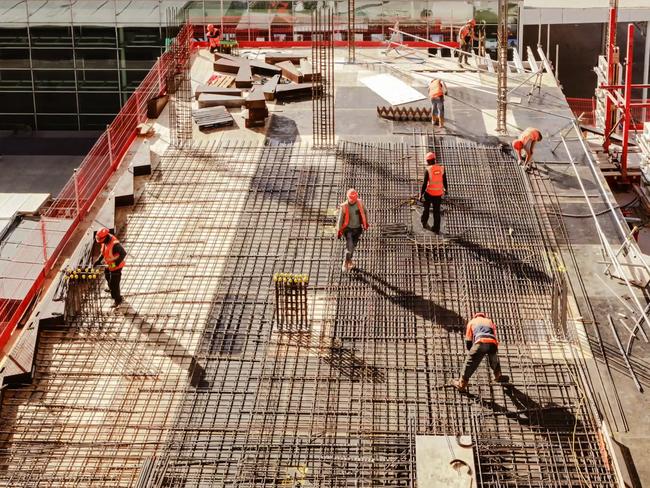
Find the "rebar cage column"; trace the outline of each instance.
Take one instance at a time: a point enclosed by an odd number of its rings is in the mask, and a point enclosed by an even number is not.
[[[498,9],[498,80],[497,99],[498,103],[497,112],[497,132],[506,133],[507,93],[508,51],[508,0],[499,0]]]
[[[333,27],[333,11],[329,9],[316,9],[312,14],[311,24],[312,32],[312,60],[315,72],[319,75],[312,78],[312,98],[313,108],[312,112],[313,122],[313,142],[315,148],[331,148],[335,146],[334,99],[334,50]]]

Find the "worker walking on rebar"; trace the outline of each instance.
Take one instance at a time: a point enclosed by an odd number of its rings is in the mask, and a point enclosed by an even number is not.
[[[337,238],[345,237],[346,243],[346,248],[345,257],[342,266],[342,272],[349,271],[354,268],[353,255],[360,238],[363,232],[368,229],[368,216],[366,208],[358,196],[358,193],[353,187],[347,191],[347,199],[340,205],[337,223]]]
[[[472,18],[467,21],[466,24],[461,27],[458,37],[458,41],[460,46],[460,50],[458,62],[461,67],[464,63],[468,63],[468,53],[471,52],[472,47],[475,36],[475,32],[474,29],[477,22]]]
[[[494,374],[494,380],[497,382],[507,382],[509,377],[502,375],[498,354],[498,343],[496,331],[496,324],[482,312],[476,313],[468,323],[466,328],[465,341],[466,347],[469,352],[465,364],[463,373],[459,380],[453,380],[452,384],[460,391],[466,391],[468,386],[469,380],[478,367],[483,358],[487,355],[489,365]]]
[[[429,83],[428,92],[432,108],[432,115],[431,119],[434,126],[437,121],[440,128],[444,128],[444,97],[447,93],[447,85],[441,80],[435,78]]]
[[[220,43],[220,32],[212,23],[207,26],[206,37],[209,44],[209,51],[212,53],[219,47]]]
[[[111,296],[114,301],[112,308],[120,306],[124,299],[121,294],[120,288],[121,274],[125,264],[126,251],[116,237],[110,233],[109,229],[103,228],[96,232],[96,242],[101,244],[101,250],[99,258],[95,261],[94,266],[99,266],[103,260],[106,266],[104,272],[105,276]]]
[[[541,133],[537,128],[529,127],[522,132],[518,139],[512,142],[512,146],[518,159],[518,164],[522,165],[522,150],[524,154],[523,164],[526,171],[529,171],[532,167],[534,161],[533,160],[534,148],[537,142],[540,142],[543,138]]]
[[[444,166],[438,164],[435,152],[429,152],[426,156],[427,167],[425,171],[419,198],[424,203],[424,208],[421,220],[424,229],[431,230],[436,234],[440,233],[441,215],[441,208],[442,198],[448,190],[448,184]],[[433,210],[433,228],[428,225],[430,211],[431,207]]]

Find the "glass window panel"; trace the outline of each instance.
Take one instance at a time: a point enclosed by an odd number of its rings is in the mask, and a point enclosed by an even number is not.
[[[115,91],[119,89],[119,84],[118,77],[119,71],[115,70],[77,70],[77,81],[79,90],[90,91]]]
[[[115,115],[111,114],[97,115],[91,115],[82,114],[80,117],[80,125],[81,130],[105,130],[107,125],[113,120]]]
[[[120,93],[79,93],[79,109],[80,113],[99,114],[113,114],[119,112],[120,108]]]
[[[77,69],[117,69],[117,59],[118,51],[115,49],[104,48],[86,49],[79,48],[75,50],[76,58],[76,65]]]
[[[75,45],[81,47],[89,46],[94,47],[116,47],[117,43],[116,38],[116,31],[114,27],[74,26]]]
[[[49,26],[47,27],[30,27],[30,31],[32,46],[59,46],[63,47],[72,45],[72,34],[70,26],[61,26],[59,27]]]
[[[28,92],[0,92],[0,106],[2,106],[2,112],[7,113],[33,113],[34,109],[32,93]]]
[[[58,93],[54,94],[48,93],[35,93],[36,101],[36,113],[77,113],[77,105],[75,93]]]
[[[75,86],[74,75],[74,70],[34,70],[34,82],[36,90],[59,91],[65,91],[74,90]]]
[[[32,49],[32,62],[34,68],[53,68],[57,69],[66,68],[73,68],[74,65],[73,60],[73,49]]]
[[[78,130],[78,119],[76,115],[68,116],[70,115],[37,115],[38,126],[39,130]]]
[[[149,69],[155,62],[157,58],[161,53],[159,48],[126,48],[123,50],[124,56],[124,61],[123,65],[128,69]]]
[[[33,129],[35,126],[34,119],[34,115],[6,115],[0,114],[0,130],[19,130],[24,129],[28,127]]]
[[[142,71],[138,70],[129,70],[125,71],[122,71],[122,73],[124,84],[123,89],[126,90],[133,91],[140,85],[141,81],[145,78],[148,73],[146,70]]]
[[[0,68],[30,68],[29,55],[29,49],[6,49],[0,48]]]
[[[70,24],[71,22],[70,0],[49,0],[45,1],[28,1],[29,19],[30,24],[40,24],[38,23],[49,24],[57,23],[60,24]]]
[[[32,87],[31,80],[31,72],[28,70],[0,70],[0,90],[6,91],[19,90],[31,91]]]
[[[10,28],[4,27],[0,29],[0,47],[27,46],[29,45],[28,31],[27,28]]]
[[[163,34],[159,28],[141,27],[126,27],[120,29],[120,38],[119,43],[120,47],[147,46],[162,46],[164,33]]]

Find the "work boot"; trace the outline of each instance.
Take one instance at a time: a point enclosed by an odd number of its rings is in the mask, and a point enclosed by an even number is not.
[[[431,230],[431,226],[427,223],[424,223],[423,221],[422,225],[423,229],[427,230]]]
[[[346,263],[347,267],[347,270],[350,271],[354,269],[355,267],[354,261],[350,260]]]
[[[434,125],[435,126],[438,121],[438,117],[432,115],[431,119],[432,125]]]
[[[106,287],[108,288],[104,288],[103,291],[107,293],[110,293],[110,288]]]
[[[467,392],[467,390],[468,382],[461,377],[460,379],[452,381],[452,385],[457,388],[458,391],[463,392]]]
[[[441,116],[439,118],[439,126],[440,128],[444,128],[444,118],[445,117]]]
[[[344,260],[344,261],[341,267],[341,271],[345,273],[346,272],[348,271],[347,264],[347,260]]]
[[[118,300],[114,301],[114,303],[110,306],[114,309],[117,308],[122,304],[124,300],[123,297],[120,297]]]
[[[509,382],[509,377],[500,373],[498,375],[496,374],[495,373],[494,382],[499,383],[505,383]]]

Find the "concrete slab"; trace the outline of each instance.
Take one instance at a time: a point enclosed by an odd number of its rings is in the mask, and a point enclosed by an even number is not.
[[[416,463],[418,488],[447,488],[452,487],[465,488],[476,484],[472,441],[470,436],[442,436],[416,435]]]

